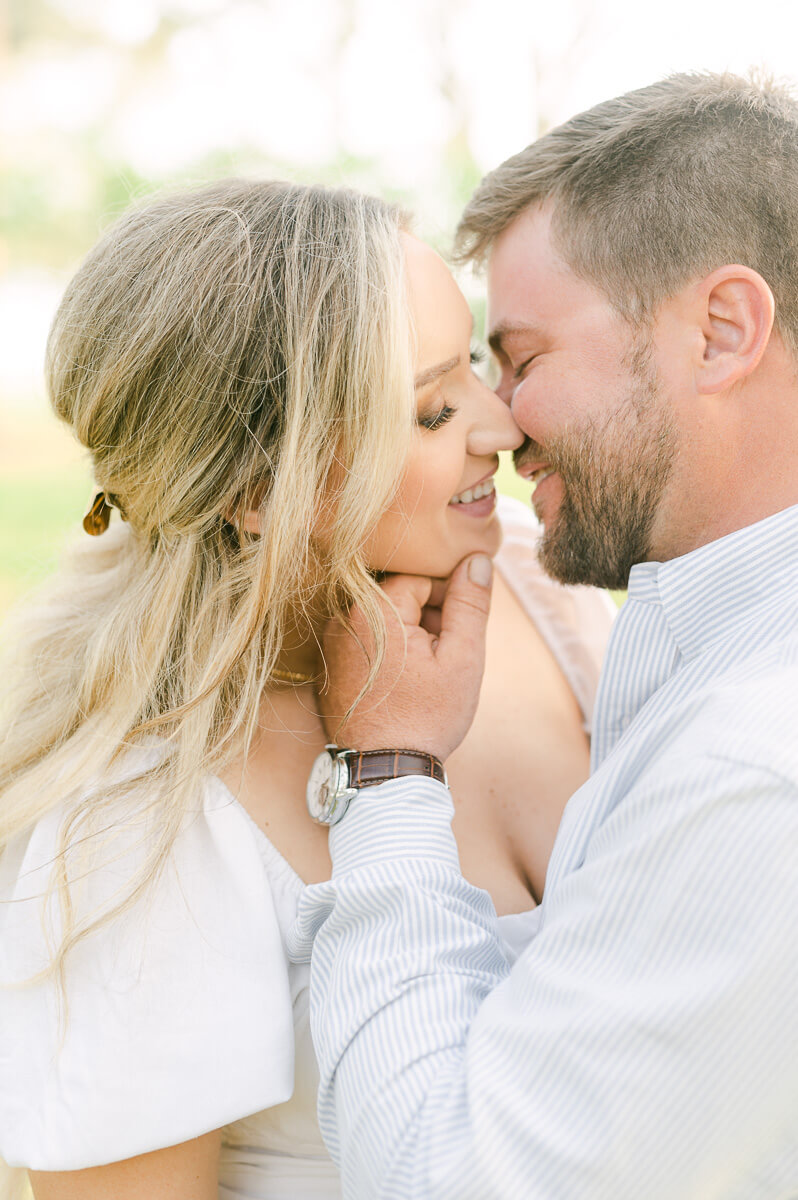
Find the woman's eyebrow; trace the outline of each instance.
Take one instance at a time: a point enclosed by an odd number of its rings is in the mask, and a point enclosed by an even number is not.
[[[450,359],[426,369],[415,378],[414,385],[417,390],[427,385],[452,370],[460,364],[462,358],[458,355]]]

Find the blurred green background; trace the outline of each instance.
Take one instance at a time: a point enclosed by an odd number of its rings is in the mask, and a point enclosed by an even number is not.
[[[56,563],[59,550],[67,537],[77,536],[91,487],[89,467],[68,433],[44,413],[32,417],[6,414],[3,424],[3,444],[0,453],[0,616],[48,573]]]

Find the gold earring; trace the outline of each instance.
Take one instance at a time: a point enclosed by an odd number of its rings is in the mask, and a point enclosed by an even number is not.
[[[88,510],[84,516],[82,524],[85,531],[92,536],[99,536],[107,530],[110,519],[110,508],[105,491],[100,491],[95,494]]]

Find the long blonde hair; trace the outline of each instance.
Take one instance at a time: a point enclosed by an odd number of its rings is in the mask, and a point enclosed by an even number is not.
[[[63,974],[64,957],[79,938],[132,903],[162,868],[205,775],[217,772],[246,749],[254,730],[261,697],[298,608],[334,613],[354,599],[367,612],[378,649],[383,632],[373,579],[361,551],[365,539],[394,494],[410,442],[413,414],[411,331],[404,283],[400,214],[386,203],[346,191],[269,182],[227,181],[199,191],[169,196],[128,215],[92,250],[67,289],[50,334],[47,370],[52,406],[91,453],[96,480],[122,510],[102,537],[85,539],[13,636],[15,660],[6,670],[8,712],[0,729],[0,848],[51,810],[65,806],[50,888],[60,901],[59,937],[51,969]],[[136,794],[150,797],[141,810],[143,866],[129,889],[101,912],[77,919],[69,885],[97,863],[98,847],[114,840],[115,805],[132,785],[114,778],[125,751],[157,736],[162,752],[137,773]],[[243,511],[259,508],[260,535],[244,532]],[[313,534],[325,512],[323,549]]]

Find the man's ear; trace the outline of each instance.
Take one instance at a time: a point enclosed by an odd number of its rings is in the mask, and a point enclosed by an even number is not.
[[[702,337],[700,360],[696,366],[695,383],[698,393],[708,395],[724,391],[752,373],[759,363],[767,345],[774,322],[775,304],[770,287],[756,271],[738,264],[721,266],[698,284],[696,298],[698,302]]]

